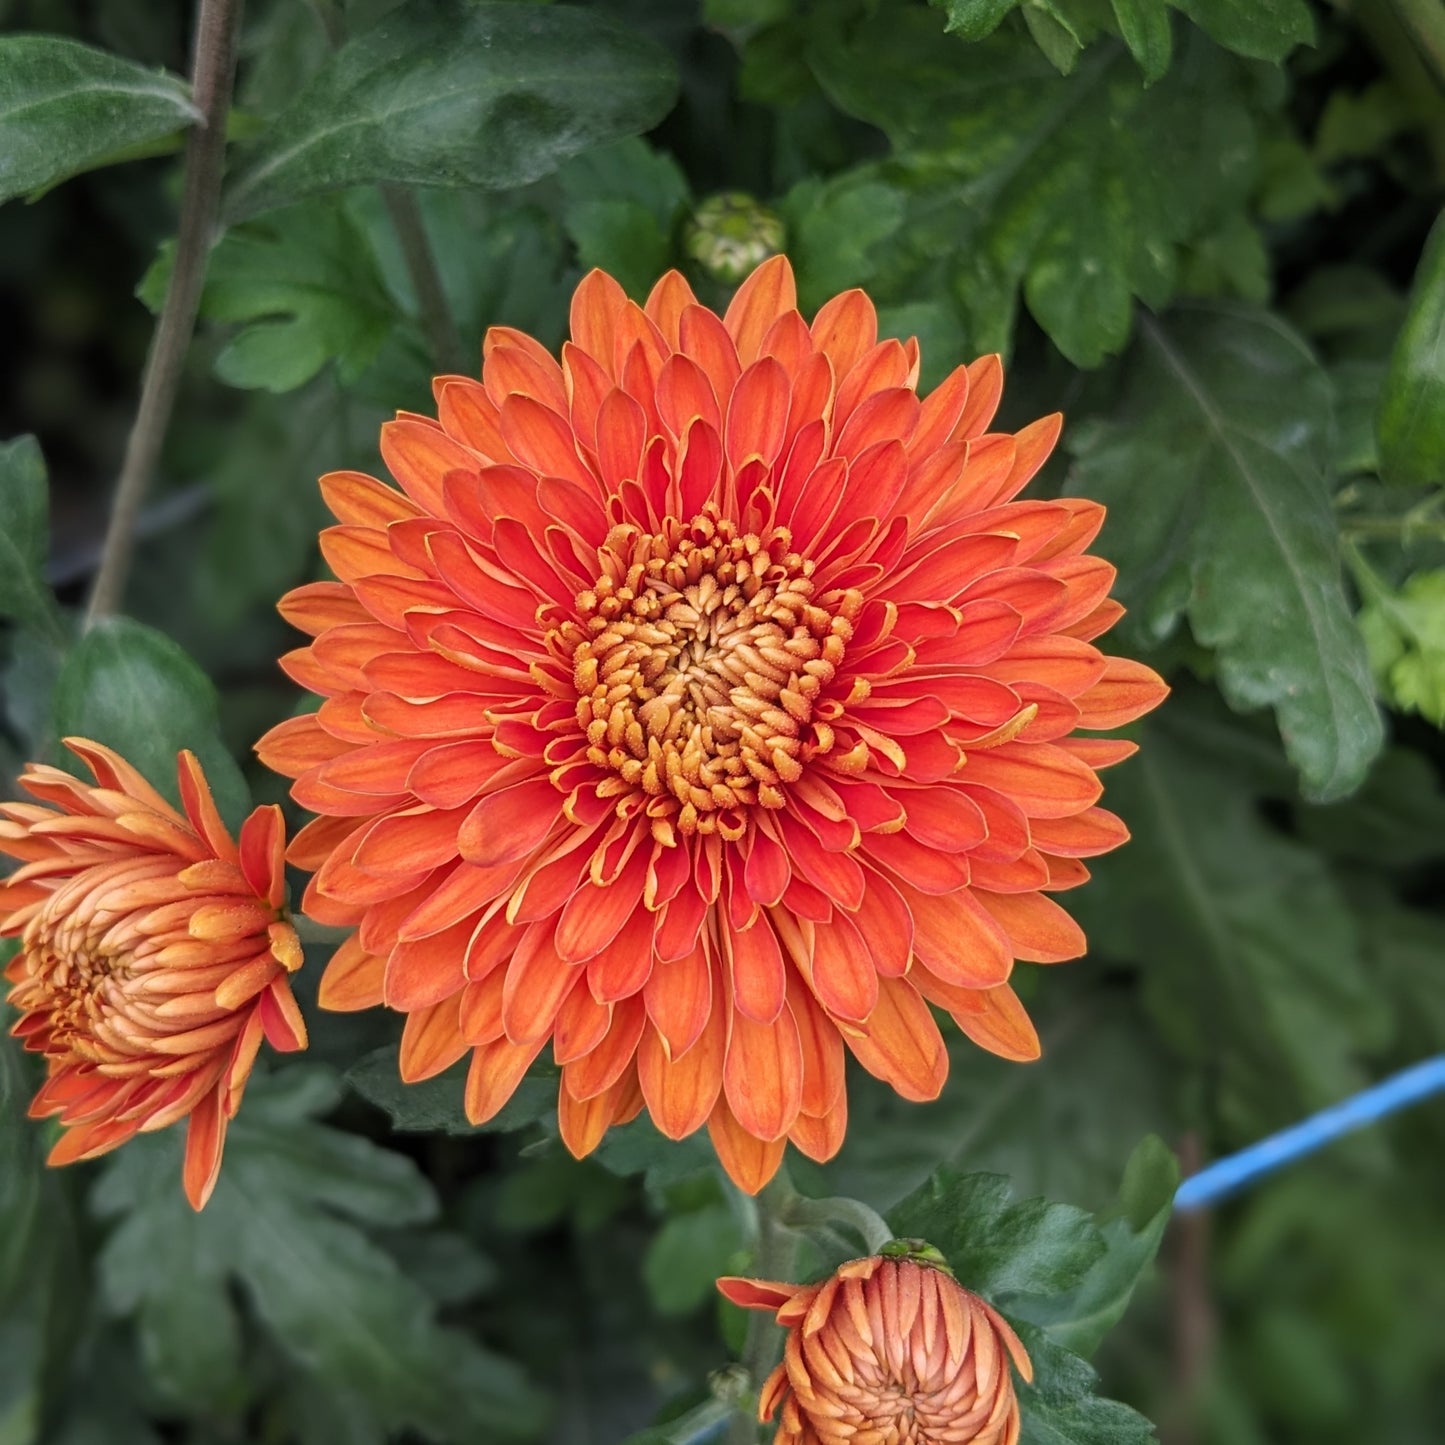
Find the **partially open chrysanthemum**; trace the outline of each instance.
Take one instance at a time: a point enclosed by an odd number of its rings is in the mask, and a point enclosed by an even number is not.
[[[183,1179],[192,1206],[202,1208],[219,1172],[227,1123],[235,1115],[263,1037],[278,1051],[302,1049],[307,1035],[287,978],[302,962],[298,939],[284,912],[284,824],[276,807],[256,808],[233,841],[220,818],[197,759],[181,752],[178,768],[183,817],[122,758],[93,741],[66,739],[67,746],[91,768],[94,786],[51,766],[31,764],[19,781],[38,803],[0,803],[0,852],[23,861],[0,885],[0,936],[20,937],[21,949],[6,969],[10,1004],[22,1014],[12,1032],[47,1060],[48,1074],[29,1110],[33,1117],[57,1116],[65,1130],[49,1156],[53,1165],[98,1157],[134,1136],[189,1118]]]
[[[1026,1382],[1032,1379],[1031,1361],[1011,1326],[982,1299],[961,1287],[947,1271],[913,1259],[874,1256],[845,1263],[822,1283],[807,1286],[731,1277],[718,1280],[720,1292],[740,1307],[769,1311],[788,1330],[784,1360],[762,1385],[758,1419],[768,1421],[781,1410],[775,1445],[1016,1445],[1021,1419],[1008,1360]]]
[[[925,399],[917,396],[918,346],[878,338],[873,305],[854,290],[803,321],[786,259],[773,258],[754,271],[720,319],[669,273],[641,308],[599,271],[580,283],[560,361],[515,330],[488,333],[481,381],[446,375],[435,382],[439,421],[405,414],[383,428],[381,451],[402,491],[355,472],[331,473],[321,484],[339,523],[320,539],[337,579],[294,590],[281,611],[316,640],[282,661],[294,679],[325,698],[316,713],[283,722],[258,749],[318,818],[294,840],[291,861],[314,871],[305,910],[320,921],[357,929],[327,970],[321,1002],[342,1009],[384,1004],[407,1013],[400,1067],[408,1080],[434,1075],[472,1050],[465,1108],[479,1122],[495,1113],[546,1046],[561,1069],[560,1130],[578,1154],[644,1106],[671,1138],[708,1125],[725,1167],[748,1190],[771,1177],[789,1139],[815,1159],[831,1157],[845,1134],[844,1049],[911,1100],[935,1097],[948,1067],[933,1004],[983,1046],[1012,1059],[1034,1058],[1039,1044],[1008,982],[1015,958],[1052,963],[1083,952],[1082,933],[1050,895],[1089,877],[1081,859],[1123,842],[1124,826],[1100,807],[1096,770],[1129,755],[1131,744],[1072,736],[1132,720],[1166,691],[1147,667],[1102,655],[1091,641],[1117,618],[1110,565],[1085,553],[1104,516],[1090,501],[1012,501],[1048,455],[1060,427],[1054,415],[1011,435],[987,430],[1003,384],[997,357],[959,369]]]

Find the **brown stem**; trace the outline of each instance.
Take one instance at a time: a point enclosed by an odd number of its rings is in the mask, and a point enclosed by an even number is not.
[[[404,186],[384,183],[379,187],[393,227],[397,235],[418,302],[420,322],[435,364],[445,373],[467,373],[475,371],[480,362],[469,364],[460,333],[452,317],[420,210],[414,194]]]
[[[1210,1288],[1210,1215],[1207,1209],[1180,1213],[1173,1222],[1172,1280],[1175,1371],[1174,1403],[1168,1430],[1160,1430],[1166,1445],[1194,1445],[1199,1437],[1199,1417],[1201,1398],[1213,1357],[1216,1328],[1215,1310]],[[1200,1136],[1191,1131],[1180,1141],[1179,1156],[1185,1176],[1196,1173],[1204,1161]]]
[[[184,181],[173,269],[147,357],[137,412],[127,442],[99,566],[86,615],[86,626],[117,611],[121,604],[134,548],[134,529],[168,429],[197,315],[218,209],[242,0],[200,0],[195,41],[192,99],[201,116],[188,135],[184,161]]]

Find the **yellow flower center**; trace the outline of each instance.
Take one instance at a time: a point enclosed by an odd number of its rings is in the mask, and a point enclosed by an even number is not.
[[[600,572],[594,587],[578,595],[579,619],[560,631],[571,649],[579,724],[588,737],[588,759],[654,799],[670,800],[677,827],[685,834],[716,831],[729,839],[741,836],[749,807],[782,808],[783,785],[800,777],[816,700],[839,666],[863,598],[855,589],[817,595],[813,561],[791,550],[787,529],[749,535],[708,511],[685,523],[671,519],[654,535],[631,525],[616,527],[599,552]]]

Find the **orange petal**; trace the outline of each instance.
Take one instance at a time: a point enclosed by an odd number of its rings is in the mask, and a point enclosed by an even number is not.
[[[645,1029],[637,1050],[637,1071],[647,1109],[658,1128],[666,1137],[676,1140],[691,1134],[709,1119],[722,1088],[726,1038],[726,1021],[720,1012],[713,1013],[695,1044],[684,1055],[670,1057],[660,1034],[654,1027]]]
[[[1106,729],[1126,724],[1156,707],[1169,694],[1169,687],[1153,669],[1127,658],[1113,657],[1107,659],[1106,672],[1097,684],[1077,699],[1080,710],[1080,727],[1092,729]]]
[[[734,1304],[744,1309],[763,1310],[773,1312],[787,1304],[799,1293],[810,1287],[790,1283],[751,1279],[743,1277],[725,1276],[717,1279],[716,1285],[720,1293]]]
[[[542,1047],[542,1041],[524,1045],[514,1044],[504,1037],[474,1049],[466,1083],[464,1105],[467,1118],[474,1126],[486,1123],[498,1113],[510,1098]]]
[[[760,1139],[773,1140],[786,1135],[800,1112],[803,1081],[803,1059],[798,1029],[791,1012],[785,1007],[771,1023],[760,1024],[735,1011],[732,1019],[724,1072],[724,1089],[729,1106],[743,1128]]]
[[[479,464],[474,454],[450,438],[439,425],[418,420],[405,419],[384,423],[381,429],[380,451],[389,469],[407,495],[432,516],[445,516],[443,481],[453,471],[476,472]]]
[[[226,1131],[226,1120],[222,1108],[221,1090],[219,1086],[207,1093],[191,1112],[187,1134],[183,1171],[183,1180],[186,1196],[193,1209],[200,1211],[209,1199],[219,1176]]]
[[[819,1163],[825,1163],[832,1159],[841,1148],[845,1138],[847,1122],[847,1110],[846,1095],[840,1094],[837,1103],[821,1118],[803,1114],[799,1115],[788,1135],[789,1141],[807,1157]]]
[[[1059,904],[1039,893],[1001,894],[974,889],[973,896],[1007,933],[1015,956],[1025,961],[1045,963],[1058,962],[1080,957],[1086,952],[1087,943],[1081,928]]]
[[[410,1013],[404,1026],[399,1055],[399,1073],[405,1083],[415,1083],[442,1073],[466,1053],[469,1047],[460,1030],[458,1002],[454,997]]]
[[[647,1012],[670,1056],[676,1058],[685,1055],[700,1036],[714,1008],[726,1009],[726,1002],[715,988],[714,970],[706,945],[701,943],[679,960],[654,963],[643,991]]]
[[[305,1049],[308,1041],[306,1025],[285,976],[275,979],[259,1000],[257,1008],[268,1043],[279,1052],[293,1052]]]
[[[893,1087],[902,1097],[916,1101],[928,1101],[937,1097],[949,1071],[947,1051],[931,1011],[909,979],[881,979],[878,1006],[860,1030],[845,1036],[845,1041],[864,1068]]]
[[[586,1100],[576,1100],[565,1088],[559,1092],[558,1109],[559,1132],[565,1145],[575,1158],[584,1158],[594,1150],[636,1092],[637,1082],[635,1075],[625,1073],[608,1089]]]
[[[562,958],[556,948],[549,919],[528,926],[507,968],[502,1017],[506,1036],[519,1045],[541,1044],[550,1034],[562,1003],[579,977],[577,966]]]
[[[755,920],[751,927],[739,930],[722,920],[721,930],[730,965],[733,1000],[739,1011],[759,1024],[770,1024],[783,1009],[787,988],[787,978],[781,950],[771,923],[765,914]]]
[[[769,1182],[780,1166],[787,1142],[783,1138],[766,1142],[748,1133],[736,1119],[724,1098],[719,1098],[708,1121],[709,1134],[722,1165],[729,1176],[746,1194],[755,1195]]]
[[[256,808],[241,827],[238,851],[241,869],[256,895],[267,901],[272,908],[279,909],[285,901],[285,824],[280,808],[275,805]]]
[[[195,831],[209,846],[214,856],[232,862],[239,862],[238,851],[217,809],[200,763],[193,753],[183,750],[178,756],[178,785],[186,815]],[[175,816],[167,804],[165,813]]]
[[[1007,933],[966,887],[944,895],[924,894],[899,884],[915,923],[914,951],[919,961],[944,981],[968,988],[992,987],[1008,980],[1014,959]]]
[[[735,343],[739,359],[745,368],[757,359],[763,338],[781,314],[797,307],[796,286],[791,265],[786,256],[779,254],[764,261],[740,285],[724,315],[724,325]]]
[[[952,1016],[960,1029],[977,1045],[1001,1057],[1017,1062],[1030,1062],[1040,1057],[1041,1047],[1035,1027],[1011,987],[1006,984],[993,989],[976,991],[969,995],[969,1007],[952,1010]]]
[[[405,495],[375,478],[357,471],[341,470],[323,475],[318,482],[325,503],[339,522],[384,530],[390,523],[421,515],[421,509]]]
[[[348,1012],[381,1006],[383,999],[385,959],[366,953],[354,934],[340,945],[325,968],[318,990],[318,1005],[326,1010]]]
[[[602,366],[609,375],[613,375],[614,340],[619,319],[629,302],[623,289],[611,276],[595,268],[583,278],[573,295],[570,307],[570,334],[573,342]]]

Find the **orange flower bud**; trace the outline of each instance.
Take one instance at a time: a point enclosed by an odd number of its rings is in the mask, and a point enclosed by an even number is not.
[[[183,1184],[193,1208],[202,1208],[218,1176],[227,1122],[234,1117],[263,1037],[281,1052],[304,1048],[307,1034],[287,979],[302,963],[300,944],[285,912],[284,826],[278,807],[256,808],[234,842],[218,814],[199,763],[189,751],[180,753],[178,771],[184,816],[171,807],[134,768],[106,747],[81,739],[65,740],[97,779],[91,786],[54,767],[31,764],[19,782],[39,803],[0,803],[0,851],[23,862],[0,886],[0,936],[21,937],[21,950],[6,969],[10,1004],[22,1013],[12,1032],[47,1060],[48,1076],[30,1107],[32,1117],[57,1116],[66,1131],[49,1155],[52,1165],[99,1157],[141,1131],[153,1131],[189,1117]]]
[[[946,1270],[915,1259],[872,1257],[847,1262],[820,1284],[800,1285],[726,1277],[717,1282],[722,1293],[740,1307],[772,1311],[788,1332],[784,1361],[769,1376],[760,1393],[759,1419],[770,1420],[782,1407],[775,1445],[1014,1445],[1020,1434],[1020,1416],[1008,1359],[1026,1381],[1033,1379],[1029,1357],[1012,1328],[990,1305],[960,1286]]]

